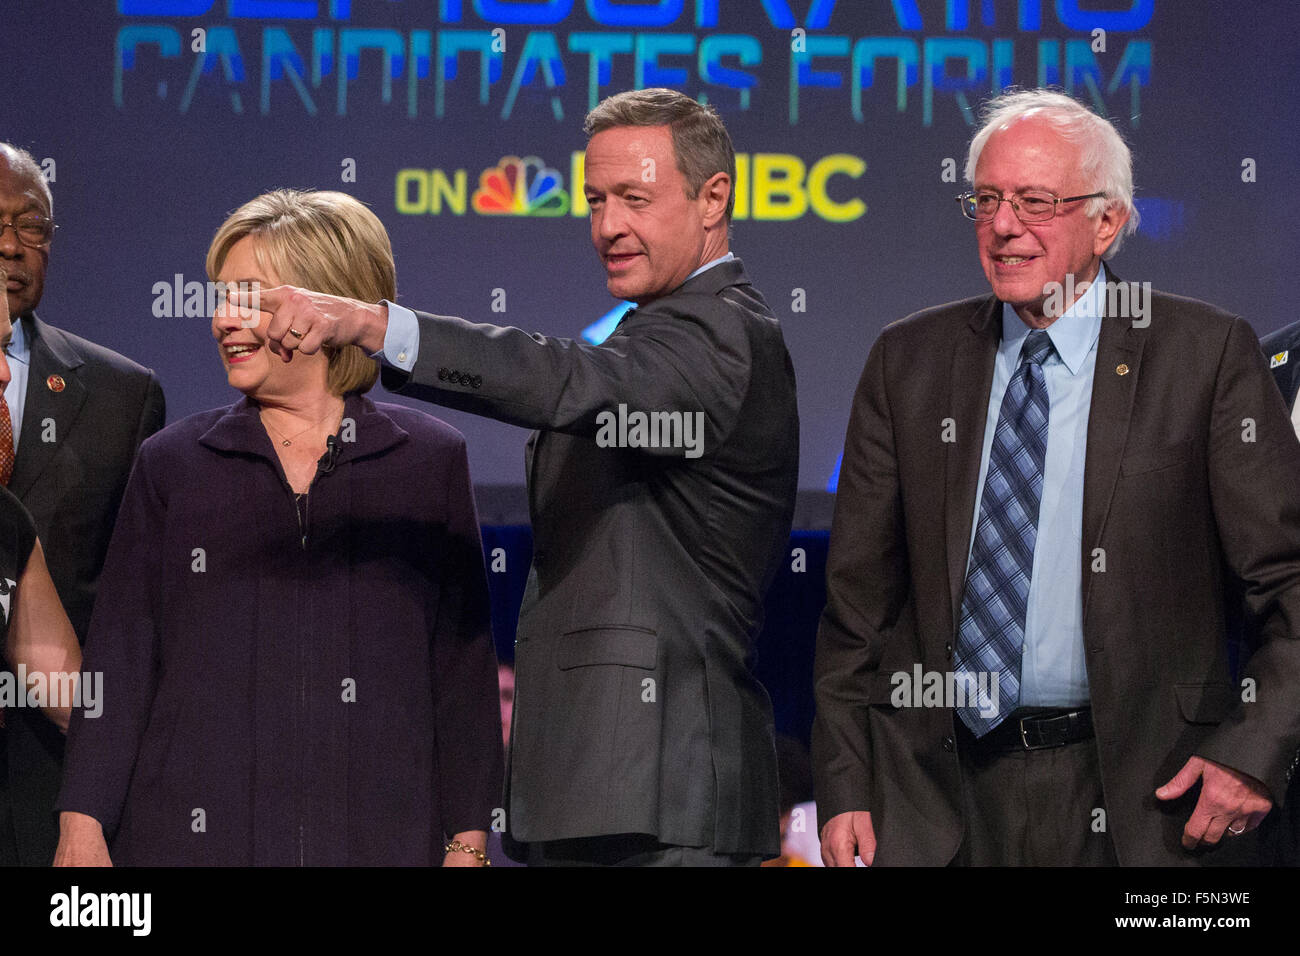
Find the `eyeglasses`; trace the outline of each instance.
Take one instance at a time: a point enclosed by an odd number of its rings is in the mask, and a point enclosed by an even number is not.
[[[8,228],[14,228],[17,237],[22,244],[31,247],[41,247],[51,240],[56,229],[57,225],[52,218],[38,215],[22,215],[15,221],[0,220],[0,239]]]
[[[1059,198],[1048,192],[1032,191],[1005,197],[999,193],[990,191],[966,192],[956,197],[966,218],[977,221],[987,221],[994,218],[1002,202],[1008,202],[1019,220],[1026,223],[1045,222],[1055,217],[1059,204],[1106,197],[1104,191],[1071,197]]]

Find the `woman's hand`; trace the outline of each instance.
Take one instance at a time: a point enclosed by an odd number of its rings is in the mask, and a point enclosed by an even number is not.
[[[113,867],[101,825],[94,817],[75,812],[61,812],[60,817],[60,836],[53,863],[54,867]]]
[[[486,859],[480,859],[478,855],[456,847],[456,843],[463,847],[470,847],[485,854],[487,835],[486,831],[467,831],[456,834],[449,845],[454,848],[447,851],[442,866],[447,867],[483,867],[489,865]]]

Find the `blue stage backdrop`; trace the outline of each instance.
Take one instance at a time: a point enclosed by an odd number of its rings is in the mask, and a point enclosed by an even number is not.
[[[614,308],[590,244],[581,187],[583,113],[603,95],[636,86],[668,85],[718,106],[732,132],[740,158],[733,246],[780,319],[797,370],[802,423],[801,488],[824,491],[833,480],[853,390],[867,352],[883,325],[920,308],[985,290],[970,229],[954,204],[975,107],[1006,85],[1059,84],[1114,118],[1134,148],[1143,228],[1115,263],[1120,276],[1210,300],[1249,317],[1260,335],[1296,318],[1287,286],[1297,255],[1297,8],[1291,0],[1239,4],[1202,0],[83,0],[7,0],[0,42],[5,80],[0,137],[32,150],[52,183],[59,229],[42,315],[157,369],[166,389],[171,420],[230,401],[198,288],[207,243],[228,210],[269,187],[345,189],[371,205],[393,235],[403,304],[563,336],[598,338],[600,320]],[[510,426],[434,409],[468,435],[473,475],[480,485],[522,485],[524,432]]]

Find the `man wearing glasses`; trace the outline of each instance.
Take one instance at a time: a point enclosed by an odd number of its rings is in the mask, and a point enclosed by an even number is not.
[[[828,559],[828,601],[818,634],[814,755],[823,856],[828,864],[937,865],[1150,865],[1251,862],[1258,848],[1255,829],[1285,793],[1300,733],[1300,491],[1300,450],[1250,327],[1241,319],[1194,300],[1123,288],[1101,263],[1136,226],[1129,150],[1110,124],[1065,95],[1034,89],[994,99],[970,147],[961,210],[970,221],[992,294],[930,309],[887,327],[870,353],[852,408]],[[1225,630],[1236,577],[1252,609],[1274,625],[1237,684],[1230,677]]]
[[[32,514],[59,597],[80,641],[85,641],[96,584],[136,449],[145,438],[162,427],[165,417],[163,393],[154,373],[115,353],[41,321],[33,312],[41,300],[55,227],[50,190],[31,154],[0,142],[0,270],[7,274],[5,290],[14,334],[5,350],[12,377],[0,399],[0,479]],[[5,713],[5,728],[0,731],[0,865],[49,865],[58,837],[53,808],[59,785],[64,737],[42,715],[15,708]]]

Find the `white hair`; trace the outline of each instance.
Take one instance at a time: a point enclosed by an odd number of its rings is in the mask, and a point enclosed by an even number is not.
[[[988,140],[995,131],[1017,120],[1031,115],[1043,119],[1066,141],[1077,146],[1080,151],[1079,174],[1092,185],[1087,190],[1105,192],[1105,197],[1087,200],[1084,214],[1094,218],[1109,206],[1119,206],[1129,214],[1126,224],[1116,235],[1103,257],[1108,259],[1118,251],[1124,238],[1137,230],[1140,217],[1133,200],[1132,156],[1128,147],[1113,125],[1067,94],[1044,89],[1010,90],[988,102],[982,114],[983,123],[971,141],[965,171],[966,181],[973,186],[977,163]]]
[[[52,192],[40,166],[31,153],[24,149],[8,143],[0,142],[0,159],[6,160],[13,171],[17,174],[31,178],[40,188],[46,200],[49,215],[53,216],[53,201]]]

